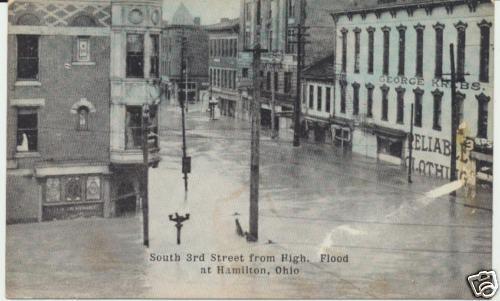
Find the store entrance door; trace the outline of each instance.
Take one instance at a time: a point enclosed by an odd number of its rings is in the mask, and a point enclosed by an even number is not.
[[[134,189],[134,185],[130,182],[126,181],[120,184],[118,191],[118,197],[115,201],[115,216],[120,217],[126,217],[135,215],[136,211],[137,196]]]

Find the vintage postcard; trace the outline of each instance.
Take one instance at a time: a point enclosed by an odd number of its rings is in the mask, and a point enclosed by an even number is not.
[[[494,50],[495,2],[487,0],[13,0],[8,2],[6,112],[6,268],[6,298],[100,298],[389,299],[489,299],[496,295],[500,281],[492,265],[493,243]]]

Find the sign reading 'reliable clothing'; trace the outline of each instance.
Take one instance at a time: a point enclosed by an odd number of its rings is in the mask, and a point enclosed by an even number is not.
[[[415,77],[397,76],[396,77],[383,75],[379,79],[380,83],[385,84],[398,84],[404,86],[424,86],[426,83],[424,79],[419,77]],[[456,83],[456,88],[462,90],[468,90],[479,91],[481,88],[481,83],[477,82],[467,82],[463,81]],[[432,88],[451,88],[451,82],[443,79],[436,78],[432,80]]]

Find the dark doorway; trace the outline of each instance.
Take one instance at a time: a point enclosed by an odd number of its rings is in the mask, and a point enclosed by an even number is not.
[[[130,182],[122,182],[119,187],[118,192],[118,197],[115,203],[115,215],[118,217],[127,217],[135,215],[136,209],[136,195],[133,184]]]

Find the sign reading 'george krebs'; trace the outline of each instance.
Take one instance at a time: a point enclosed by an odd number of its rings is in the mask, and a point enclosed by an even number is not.
[[[384,75],[379,78],[380,83],[389,84],[394,84],[416,86],[425,86],[426,82],[423,78],[418,77],[414,77],[398,76],[397,77],[387,76]],[[481,90],[481,82],[468,82],[462,81],[464,82],[456,82],[456,88],[462,90],[470,90],[477,91]],[[435,78],[437,79],[432,79],[432,86],[435,88],[451,88],[451,82],[441,79]]]

